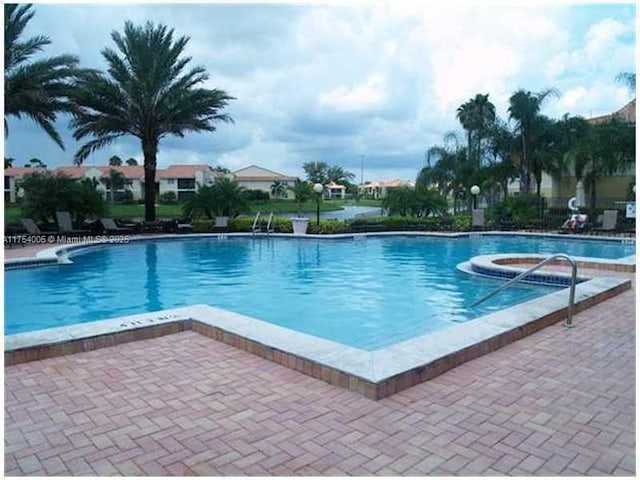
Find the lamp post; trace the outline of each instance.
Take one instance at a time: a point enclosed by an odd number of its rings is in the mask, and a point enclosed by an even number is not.
[[[477,209],[477,196],[480,192],[480,188],[478,185],[474,185],[470,188],[470,192],[473,196],[473,208],[474,210]]]
[[[324,187],[321,183],[318,183],[314,184],[313,189],[316,194],[317,214],[317,225],[319,225],[320,221],[320,205],[321,195],[324,189]]]

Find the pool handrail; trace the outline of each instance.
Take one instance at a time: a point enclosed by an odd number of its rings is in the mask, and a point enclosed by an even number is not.
[[[472,308],[491,298],[501,291],[507,288],[540,268],[553,260],[559,259],[563,259],[569,262],[572,269],[568,308],[568,314],[564,324],[568,329],[573,327],[572,319],[575,299],[575,292],[577,276],[577,263],[573,257],[563,253],[558,253],[549,256],[533,266],[516,276],[510,279],[505,283],[501,285],[493,291],[471,304],[468,308]]]
[[[258,229],[256,227],[257,223],[258,223],[261,212],[258,211],[254,219],[252,226],[252,233],[255,234]]]

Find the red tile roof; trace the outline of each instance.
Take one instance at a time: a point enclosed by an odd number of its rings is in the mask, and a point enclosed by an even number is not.
[[[209,165],[203,164],[198,165],[171,165],[165,169],[158,170],[158,178],[194,178],[197,171],[205,171],[214,176],[220,176],[221,174],[214,171]]]
[[[4,175],[8,177],[20,177],[26,174],[34,173],[35,172],[44,173],[48,170],[40,167],[12,167],[4,169]]]

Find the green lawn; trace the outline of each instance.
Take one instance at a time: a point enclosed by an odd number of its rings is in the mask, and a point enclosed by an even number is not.
[[[277,213],[290,212],[297,212],[297,207],[294,201],[288,200],[270,200],[264,202],[254,203],[251,208],[251,214],[259,211],[267,214],[271,212]],[[108,205],[108,216],[120,219],[144,218],[144,205],[140,204],[125,205],[123,204],[117,204],[112,206]],[[346,205],[375,206],[380,206],[381,202],[378,200],[363,199],[356,203],[354,200],[326,200],[321,203],[321,211],[335,211],[340,210]],[[161,204],[156,207],[156,214],[158,218],[174,218],[182,216],[182,207],[180,204],[170,205]],[[14,205],[5,205],[5,225],[18,223],[18,219],[23,215],[20,208]],[[304,213],[312,213],[316,211],[316,206],[315,202],[311,201],[303,204],[301,210]]]

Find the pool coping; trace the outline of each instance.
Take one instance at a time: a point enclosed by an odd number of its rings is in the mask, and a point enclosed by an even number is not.
[[[378,350],[367,351],[299,332],[251,317],[203,304],[5,336],[5,365],[9,365],[80,352],[187,330],[192,330],[328,382],[360,393],[369,398],[380,399],[438,375],[451,368],[510,343],[566,317],[568,292],[563,289],[503,310],[460,323],[453,322],[450,327],[394,344]],[[611,277],[587,278],[576,287],[575,313],[631,288],[631,280]],[[54,254],[56,261],[69,262],[69,256],[74,250],[92,248],[95,244],[51,247],[39,260],[48,259]],[[534,254],[504,254],[479,257],[495,267],[497,261],[516,262],[536,258]],[[633,256],[602,263],[603,268],[635,264]],[[327,238],[323,235],[313,237],[305,234],[305,238]],[[582,257],[594,264],[599,262],[592,258]],[[338,238],[352,238],[353,233]],[[159,239],[155,235],[144,240]],[[518,271],[518,267],[502,267]],[[162,238],[183,238],[170,235]]]

